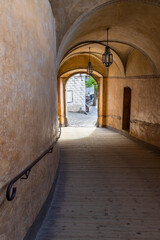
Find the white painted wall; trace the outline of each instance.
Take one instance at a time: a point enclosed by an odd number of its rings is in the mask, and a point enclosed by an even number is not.
[[[76,75],[75,75],[68,80],[66,86],[66,95],[67,111],[69,111],[76,112],[80,110],[80,108],[85,111],[85,76],[83,73],[82,75],[78,74]]]

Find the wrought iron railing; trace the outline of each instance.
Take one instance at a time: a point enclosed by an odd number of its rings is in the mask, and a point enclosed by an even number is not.
[[[7,189],[6,193],[6,197],[8,201],[12,201],[15,197],[16,193],[16,187],[13,187],[13,186],[19,179],[23,179],[24,180],[28,179],[29,176],[32,168],[46,155],[49,153],[52,153],[55,146],[59,139],[61,135],[61,127],[59,127],[59,132],[58,136],[52,145],[45,151],[34,161],[20,173],[13,179],[10,182]]]

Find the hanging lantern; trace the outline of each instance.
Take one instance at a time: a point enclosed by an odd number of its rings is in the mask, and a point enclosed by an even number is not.
[[[93,72],[93,68],[90,60],[90,47],[89,50],[89,60],[87,68],[87,74],[89,75]]]
[[[91,62],[89,61],[87,69],[87,74],[89,74],[89,75],[93,72],[93,68]]]
[[[112,54],[109,46],[108,45],[108,30],[110,29],[107,29],[107,46],[106,46],[104,54],[102,56],[102,63],[107,67],[109,67],[113,62],[113,54]]]

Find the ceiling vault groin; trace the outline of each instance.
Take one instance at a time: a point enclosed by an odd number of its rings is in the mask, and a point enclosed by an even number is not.
[[[95,4],[85,11],[80,8],[79,11],[80,15],[72,21],[68,29],[63,35],[63,39],[59,45],[57,61],[57,69],[63,65],[65,61],[69,61],[69,59],[74,58],[79,55],[83,55],[87,58],[90,46],[91,50],[91,58],[97,58],[100,65],[101,56],[104,52],[106,44],[106,29],[110,27],[109,39],[108,44],[114,56],[115,54],[114,61],[124,74],[129,76],[134,75],[134,66],[137,70],[136,75],[160,75],[160,63],[158,53],[160,46],[159,40],[160,34],[157,30],[159,25],[160,19],[159,11],[160,3],[159,1],[151,1],[147,0],[143,1],[139,0],[114,0],[110,1],[101,1],[97,4]],[[132,71],[130,66],[132,62]],[[71,21],[70,17],[67,22]],[[123,65],[123,72],[122,67],[118,65]],[[77,0],[78,5],[79,0]]]

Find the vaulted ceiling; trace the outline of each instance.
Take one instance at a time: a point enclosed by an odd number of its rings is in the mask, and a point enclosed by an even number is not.
[[[81,56],[85,57],[88,62],[88,50],[91,46],[91,56],[95,64],[102,64],[101,62],[102,54],[104,51],[106,43],[106,30],[109,26],[109,46],[111,47],[114,58],[114,62],[118,69],[120,76],[127,75],[125,74],[132,75],[135,70],[140,75],[159,74],[160,72],[160,63],[159,59],[160,49],[160,33],[159,29],[160,19],[160,5],[159,1],[129,0],[131,1],[123,0],[102,1],[94,0],[90,1],[80,0],[62,0],[58,1],[54,0],[50,0],[56,20],[57,38],[58,62],[58,66],[62,67],[66,63],[74,59],[74,63]],[[136,70],[128,68],[130,62]]]

